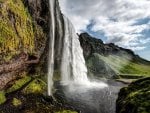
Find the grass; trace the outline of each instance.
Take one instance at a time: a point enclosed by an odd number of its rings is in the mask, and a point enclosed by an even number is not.
[[[23,91],[25,94],[36,93],[43,93],[45,91],[46,87],[46,83],[40,79],[36,79],[32,81]]]
[[[122,75],[127,76],[125,75],[134,76],[142,76],[146,77],[150,76],[150,65],[146,65],[138,63],[132,62],[130,58],[124,57],[126,58],[122,57],[121,57],[113,55],[107,56],[109,57],[102,56],[98,54],[95,54],[99,56],[99,58],[106,62],[118,75]]]
[[[127,65],[120,69],[121,74],[122,73],[124,73],[127,74],[125,73],[134,74],[146,76],[150,76],[150,66],[142,64],[140,64],[131,62],[127,64]]]

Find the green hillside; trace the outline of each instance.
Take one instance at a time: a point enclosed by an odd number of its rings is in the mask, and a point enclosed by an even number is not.
[[[137,63],[132,61],[129,57],[122,57],[114,55],[110,55],[106,57],[99,54],[95,54],[108,65],[119,75],[126,76],[124,75],[137,76],[150,76],[150,65],[142,64],[137,62]]]

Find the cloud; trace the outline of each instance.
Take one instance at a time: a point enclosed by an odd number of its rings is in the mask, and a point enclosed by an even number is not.
[[[97,32],[99,31],[104,33],[105,37],[107,37],[106,41],[107,43],[111,42],[115,43],[120,46],[128,48],[135,50],[141,50],[145,48],[144,44],[146,44],[150,42],[149,37],[150,39],[150,36],[145,35],[142,31],[149,30],[150,28],[150,0],[59,0],[60,2],[61,8],[64,14],[71,20],[74,25],[77,32],[86,31],[88,25],[90,24],[91,20],[95,22],[91,29],[92,31]],[[145,23],[144,19],[146,19]]]

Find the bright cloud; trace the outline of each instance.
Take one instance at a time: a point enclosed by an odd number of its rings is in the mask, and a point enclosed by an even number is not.
[[[150,36],[144,34],[145,29],[146,30],[150,30],[150,0],[59,0],[60,2],[61,8],[64,14],[67,15],[70,20],[71,20],[75,27],[77,32],[86,31],[88,25],[90,24],[91,20],[95,22],[91,29],[94,32],[99,32],[99,31],[104,33],[105,37],[107,37],[106,42],[112,42],[120,46],[121,46],[132,49],[133,50],[141,50],[146,48],[145,44],[150,43]],[[142,20],[143,24],[139,24],[138,20]],[[145,19],[149,20],[145,23],[144,24],[144,19]]]

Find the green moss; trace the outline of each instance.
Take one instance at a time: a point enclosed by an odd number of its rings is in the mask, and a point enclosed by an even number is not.
[[[43,93],[45,91],[46,87],[46,83],[40,79],[36,79],[32,81],[23,91],[25,94],[36,93]]]
[[[13,87],[12,85],[9,89],[8,88],[6,92],[9,93],[13,92],[19,89],[24,85],[31,80],[31,77],[27,76],[25,76],[25,77],[14,82],[16,83],[13,84]]]
[[[32,19],[29,14],[22,1],[23,0],[1,0],[0,15],[0,52],[2,55],[0,57],[1,60],[5,60],[5,56],[9,56],[9,59],[13,56],[17,54],[22,51],[29,53],[33,53],[35,48],[34,32],[33,27]]]
[[[5,92],[4,91],[0,91],[0,105],[4,103],[6,101]]]
[[[12,104],[17,107],[18,105],[19,107],[22,103],[21,100],[17,99],[18,98],[13,98]]]
[[[57,113],[78,113],[76,111],[66,110],[62,110],[64,111],[54,112]]]

